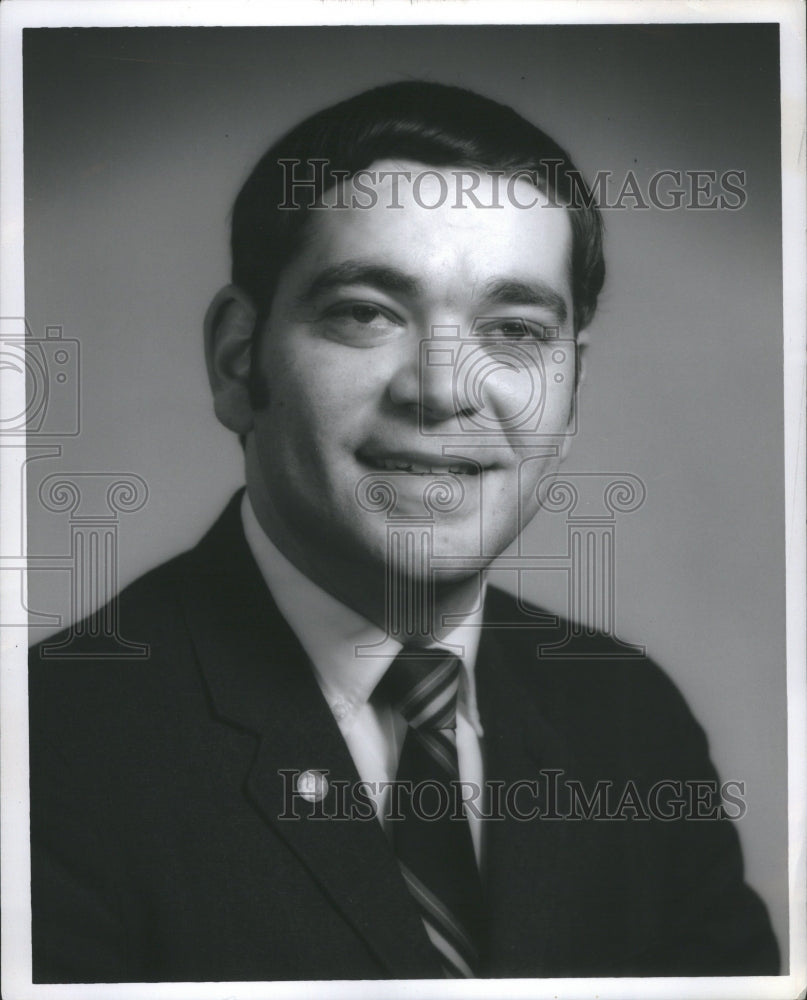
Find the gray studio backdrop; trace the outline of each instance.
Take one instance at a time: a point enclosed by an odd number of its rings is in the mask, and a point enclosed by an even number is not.
[[[29,576],[29,608],[71,620],[71,514],[44,508],[39,485],[57,473],[131,473],[147,484],[148,500],[140,510],[117,512],[118,577],[121,585],[197,540],[242,479],[240,447],[213,417],[202,359],[201,320],[211,295],[228,280],[227,225],[230,203],[252,163],[276,135],[313,110],[380,82],[417,76],[466,86],[513,105],[561,142],[588,176],[611,170],[617,190],[631,169],[644,192],[659,170],[744,171],[744,204],[738,209],[638,209],[630,198],[606,213],[608,280],[594,324],[576,437],[566,467],[569,471],[631,473],[645,485],[646,501],[616,524],[616,622],[621,637],[646,646],[681,687],[707,731],[721,777],[745,782],[748,812],[738,824],[750,880],[768,902],[783,946],[787,934],[786,747],[778,42],[776,25],[499,27],[27,30],[24,37],[26,317],[36,338],[50,325],[80,345],[65,391],[80,377],[80,433],[58,439],[60,452],[28,461],[29,552],[47,557]],[[566,514],[543,514],[527,529],[523,552],[560,552],[566,544]],[[529,597],[559,611],[567,610],[565,573],[532,572],[523,583]],[[56,631],[53,619],[32,629],[32,640]]]

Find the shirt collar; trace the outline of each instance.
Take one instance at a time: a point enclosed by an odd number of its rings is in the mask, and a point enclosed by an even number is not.
[[[241,507],[242,524],[248,545],[279,610],[296,635],[311,662],[323,693],[336,716],[357,710],[367,702],[378,683],[402,647],[400,642],[325,591],[301,572],[279,551],[260,526],[245,490]],[[482,730],[476,703],[474,672],[482,622],[482,600],[477,608],[446,636],[443,645],[460,649],[463,668],[457,708],[481,736]]]

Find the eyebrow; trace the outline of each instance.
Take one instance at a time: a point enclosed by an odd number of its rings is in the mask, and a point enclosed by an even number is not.
[[[350,260],[327,267],[319,273],[296,298],[297,304],[307,304],[323,293],[345,285],[360,284],[367,285],[392,294],[415,296],[421,291],[420,283],[413,277],[394,267],[380,265],[361,260]]]
[[[540,280],[527,281],[508,279],[493,279],[486,284],[484,291],[484,302],[496,305],[521,305],[542,307],[550,309],[562,325],[567,318],[568,310],[564,298],[548,284]]]
[[[376,264],[362,259],[356,259],[334,264],[319,272],[295,299],[298,305],[308,304],[324,293],[346,285],[359,284],[368,285],[388,293],[415,297],[422,291],[422,286],[416,278],[395,267]],[[486,305],[516,305],[535,306],[551,310],[561,325],[567,320],[568,310],[564,298],[547,283],[538,279],[529,281],[507,278],[495,278],[485,284],[483,299]]]

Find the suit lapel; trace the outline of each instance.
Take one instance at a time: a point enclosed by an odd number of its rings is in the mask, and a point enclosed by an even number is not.
[[[441,976],[441,970],[378,820],[311,819],[313,813],[332,815],[337,809],[337,789],[355,785],[359,778],[346,744],[316,682],[304,652],[277,609],[246,544],[240,522],[240,493],[213,529],[190,555],[181,586],[184,608],[211,701],[218,717],[233,725],[256,732],[260,739],[258,752],[245,779],[248,793],[263,818],[293,851],[336,908],[362,938],[390,978]],[[331,786],[326,799],[315,805],[290,794],[296,789],[296,773],[308,770],[326,771]],[[349,811],[353,799],[347,794],[345,804]]]
[[[354,928],[389,978],[442,978],[441,969],[378,821],[309,819],[317,808],[326,813],[334,811],[334,783],[359,781],[355,766],[301,647],[274,604],[240,529],[240,493],[212,530],[186,560],[179,593],[215,715],[232,725],[256,733],[260,748],[244,777],[248,795],[267,824],[286,842],[341,915]],[[580,826],[544,815],[530,821],[508,818],[486,822],[486,881],[490,919],[490,976],[563,976],[573,967],[574,901],[585,875],[572,864],[582,846],[570,842],[586,835]],[[574,760],[564,738],[542,717],[529,667],[519,662],[526,658],[539,669],[531,641],[515,641],[497,630],[484,629],[476,670],[479,705],[485,732],[485,777],[510,787],[522,779],[544,781],[547,768],[574,774]],[[327,771],[331,797],[318,806],[290,797],[295,773],[307,770]],[[528,794],[517,803],[526,810],[533,802]],[[539,803],[546,814],[545,796]]]
[[[580,845],[570,842],[586,834],[580,827],[553,816],[562,816],[565,806],[562,776],[553,778],[551,771],[574,773],[575,765],[565,739],[542,716],[534,695],[534,674],[538,668],[534,647],[522,640],[505,639],[490,630],[483,632],[476,672],[480,707],[485,734],[485,777],[511,788],[519,781],[538,781],[538,799],[528,789],[515,800],[515,807],[524,814],[537,804],[540,812],[536,818],[518,819],[505,801],[503,805],[504,820],[489,820],[486,832],[486,881],[490,922],[490,974],[496,977],[569,975],[562,970],[574,967],[569,943],[575,939],[573,900],[577,895],[575,888],[584,874],[576,870],[572,859],[579,858]],[[528,663],[510,662],[532,657]]]

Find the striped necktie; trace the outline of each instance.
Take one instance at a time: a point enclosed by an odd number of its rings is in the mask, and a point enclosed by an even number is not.
[[[401,818],[390,817],[395,852],[406,884],[418,905],[427,934],[440,955],[445,974],[452,979],[479,975],[483,914],[481,885],[469,825],[459,805],[459,776],[456,737],[456,706],[461,660],[446,651],[404,648],[390,667],[378,686],[378,693],[403,715],[408,724],[397,775]]]

